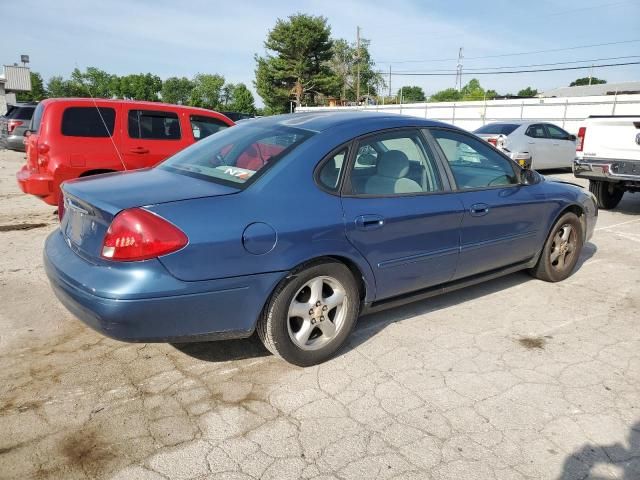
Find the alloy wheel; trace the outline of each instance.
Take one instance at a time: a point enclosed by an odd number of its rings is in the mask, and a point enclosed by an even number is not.
[[[575,228],[569,224],[563,224],[556,232],[553,238],[550,254],[550,261],[552,268],[559,271],[563,271],[567,266],[572,264],[572,260],[576,250],[577,244],[577,233]]]

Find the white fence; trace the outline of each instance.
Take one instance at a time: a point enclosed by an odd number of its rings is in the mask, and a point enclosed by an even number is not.
[[[529,120],[553,123],[575,134],[582,120],[591,115],[640,115],[640,95],[620,95],[575,97],[541,98],[456,102],[418,103],[395,105],[378,105],[343,107],[299,107],[296,112],[359,110],[376,111],[414,116],[446,122],[471,131],[487,123],[499,121]]]

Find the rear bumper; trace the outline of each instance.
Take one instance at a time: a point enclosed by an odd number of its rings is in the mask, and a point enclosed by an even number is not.
[[[284,274],[279,272],[207,281],[183,282],[170,275],[158,260],[117,264],[113,262],[94,264],[84,260],[70,248],[58,229],[48,237],[45,244],[44,259],[45,269],[55,294],[67,309],[91,328],[114,339],[132,342],[177,342],[248,337],[254,330],[257,319],[269,295]]]
[[[634,161],[609,159],[575,158],[573,165],[573,172],[576,177],[581,178],[611,182],[620,182],[625,183],[630,182],[640,184],[640,162]]]
[[[55,193],[54,182],[53,177],[47,174],[43,174],[30,171],[27,165],[25,165],[17,172],[16,176],[19,187],[25,193],[40,197],[46,202],[52,205],[56,205],[57,201]]]

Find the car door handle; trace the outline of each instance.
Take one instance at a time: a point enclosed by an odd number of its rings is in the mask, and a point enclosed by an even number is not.
[[[470,215],[478,217],[483,216],[489,213],[490,207],[489,209],[489,205],[482,203],[478,203],[473,205],[470,207]]]
[[[142,154],[149,153],[149,149],[144,147],[133,147],[135,148],[131,148],[130,151],[131,153]]]
[[[379,215],[363,215],[356,217],[355,222],[356,228],[360,230],[374,230],[380,228],[384,226],[384,218]]]

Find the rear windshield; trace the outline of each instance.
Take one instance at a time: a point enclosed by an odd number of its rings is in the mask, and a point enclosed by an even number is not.
[[[474,131],[474,133],[478,134],[482,134],[509,135],[520,126],[518,124],[500,123],[491,123],[493,124],[488,124]]]
[[[257,127],[253,125],[244,125],[223,130],[200,141],[171,157],[161,164],[159,168],[207,180],[239,187],[255,179],[272,164],[285,156],[311,136],[312,132],[294,128],[279,126]]]
[[[42,120],[42,116],[44,111],[44,104],[40,103],[36,108],[34,113],[31,119],[30,127],[29,128],[32,132],[37,133],[39,129]]]
[[[8,119],[25,120],[30,120],[36,107],[34,106],[29,106],[25,107],[21,106],[15,106],[9,110],[6,116]]]

